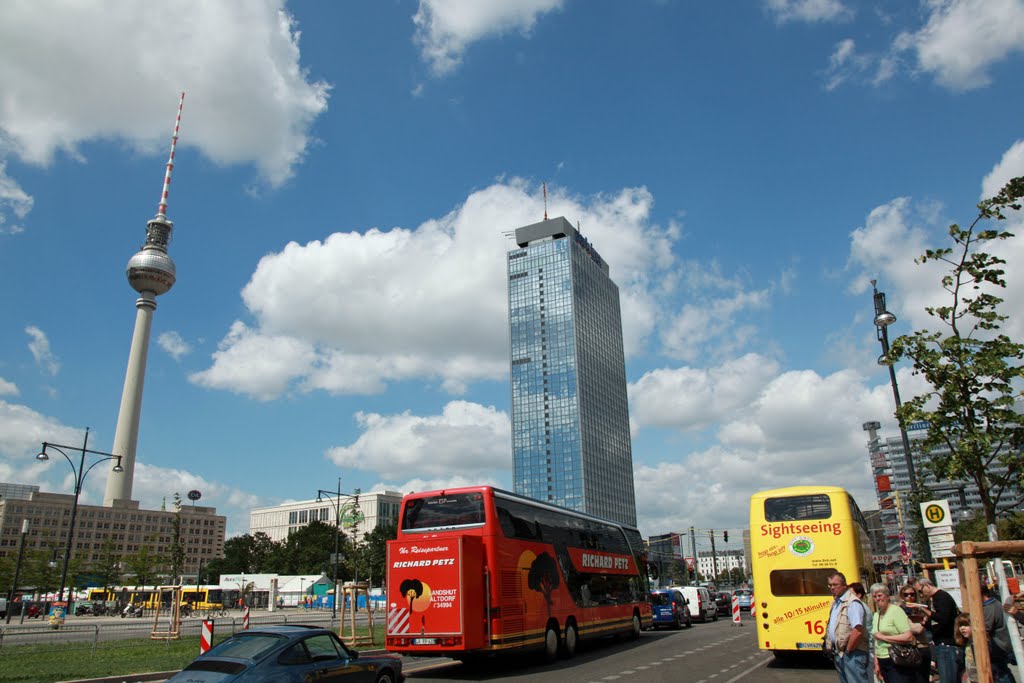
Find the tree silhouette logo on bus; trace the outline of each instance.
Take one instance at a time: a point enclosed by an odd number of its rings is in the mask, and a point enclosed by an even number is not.
[[[805,557],[813,553],[815,545],[811,538],[804,536],[796,536],[788,544],[789,550],[792,554],[798,557]]]

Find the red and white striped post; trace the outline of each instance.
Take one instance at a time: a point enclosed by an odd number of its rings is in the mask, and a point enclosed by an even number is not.
[[[213,620],[203,620],[200,639],[200,654],[204,654],[210,650],[212,641],[214,625]]]
[[[242,618],[242,630],[248,630],[249,628],[250,618],[249,608],[247,605],[243,607]]]
[[[732,597],[732,622],[734,626],[742,626],[741,616],[739,602],[739,596],[734,594]]]

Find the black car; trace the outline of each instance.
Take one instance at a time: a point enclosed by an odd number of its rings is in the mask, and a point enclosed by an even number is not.
[[[350,649],[330,630],[314,626],[288,625],[262,627],[239,632],[198,657],[180,672],[169,679],[167,683],[290,683],[341,681],[349,683],[401,683],[404,679],[401,659],[394,655],[365,656]]]
[[[714,593],[714,597],[717,615],[722,616],[731,617],[732,613],[732,594],[726,591]]]

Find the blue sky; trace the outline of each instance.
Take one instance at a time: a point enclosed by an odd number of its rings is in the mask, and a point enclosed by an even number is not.
[[[912,262],[925,248],[943,245],[947,224],[972,220],[975,203],[1024,170],[1023,3],[1019,0],[933,0],[919,4],[808,0],[723,3],[538,0],[283,2],[72,3],[0,3],[0,480],[71,491],[70,470],[61,459],[35,464],[40,441],[79,444],[88,425],[93,449],[111,449],[136,309],[123,271],[156,211],[179,92],[187,91],[169,205],[178,282],[158,300],[146,379],[133,496],[148,507],[193,488],[229,519],[229,534],[246,532],[250,507],[314,497],[318,488],[413,490],[485,482],[511,487],[505,260],[509,232],[543,217],[542,182],[548,185],[548,213],[578,225],[610,265],[622,299],[639,519],[643,533],[746,526],[746,498],[758,489],[809,482],[846,485],[868,507],[874,507],[862,422],[880,419],[886,434],[896,434],[888,375],[878,365],[869,279],[887,292],[899,334],[930,324],[923,307],[939,300],[939,272]],[[1018,242],[997,247],[1009,261],[1008,333],[1024,339]],[[100,502],[106,477],[95,469],[86,483],[85,501]],[[904,363],[898,373],[905,397],[923,389]]]

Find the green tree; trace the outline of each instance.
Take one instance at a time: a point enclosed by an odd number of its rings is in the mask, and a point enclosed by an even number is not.
[[[93,574],[97,576],[106,590],[109,591],[111,587],[119,585],[122,581],[121,564],[121,558],[112,540],[108,538],[103,543],[99,554],[99,558],[91,568]]]
[[[34,588],[37,594],[56,592],[59,586],[62,566],[60,562],[55,560],[54,548],[25,549],[22,567],[22,578],[19,578],[19,584]]]
[[[156,585],[163,564],[159,555],[151,551],[148,544],[141,546],[137,552],[125,556],[123,560],[124,565],[128,572],[134,575],[134,583],[139,586]]]
[[[15,568],[17,552],[0,557],[0,598],[6,595],[10,592]]]
[[[181,510],[182,500],[179,492],[175,492],[173,498],[175,513],[171,520],[172,534],[169,552],[169,566],[172,583],[180,583],[181,577],[184,571],[185,553],[183,534],[183,523]]]
[[[292,574],[318,574],[325,571],[329,574],[331,565],[330,556],[333,551],[336,527],[320,521],[313,521],[290,534],[284,545],[279,561],[285,566],[276,568],[277,573]],[[339,532],[339,547],[345,547],[346,538],[343,532]],[[339,580],[342,578],[339,571]]]
[[[940,283],[951,299],[948,305],[924,309],[947,329],[940,331],[919,330],[894,340],[888,360],[911,359],[915,374],[923,375],[931,389],[903,404],[897,415],[903,425],[920,420],[929,424],[927,436],[919,442],[923,451],[932,455],[927,465],[938,479],[969,479],[979,488],[986,525],[995,525],[997,508],[1004,495],[1024,484],[1024,415],[1015,411],[1015,402],[1020,399],[1019,381],[1024,375],[1024,347],[998,331],[1006,316],[998,311],[1003,299],[993,293],[1006,288],[1003,266],[1006,261],[981,250],[990,242],[1014,237],[1011,232],[982,228],[987,222],[1004,220],[1006,209],[1020,210],[1024,190],[1024,177],[1013,178],[996,196],[978,203],[978,215],[966,229],[954,224],[948,228],[954,246],[928,250],[916,263],[939,262],[949,266]]]

